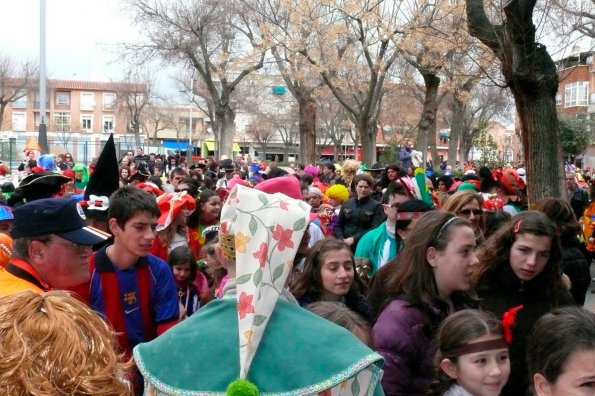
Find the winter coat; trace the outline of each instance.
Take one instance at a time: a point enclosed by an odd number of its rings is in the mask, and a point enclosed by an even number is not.
[[[509,353],[511,365],[511,373],[507,384],[502,391],[502,396],[521,396],[526,394],[529,385],[528,372],[525,358],[527,339],[534,325],[540,317],[549,312],[555,307],[575,304],[570,293],[562,287],[559,291],[557,300],[553,300],[548,294],[547,275],[544,271],[532,280],[523,282],[515,275],[509,264],[503,269],[494,274],[486,276],[479,280],[476,290],[481,308],[491,312],[501,319],[504,313],[514,307],[523,306],[516,314],[515,323],[511,327],[512,338],[509,347]]]
[[[384,219],[380,203],[368,197],[361,199],[354,197],[343,202],[334,230],[336,238],[341,239],[352,237],[354,238],[354,243],[351,247],[354,252],[359,240],[366,232],[380,225]]]
[[[440,324],[447,316],[447,308],[436,305],[423,307],[410,302],[407,296],[403,295],[391,301],[379,315],[373,329],[374,349],[385,358],[384,375],[381,381],[385,394],[399,396],[412,395],[422,395],[426,393],[431,383],[434,371],[433,361],[437,348],[433,338]],[[455,304],[455,310],[468,308],[473,304],[469,301],[458,298]]]
[[[562,270],[570,279],[571,283],[571,288],[570,292],[578,305],[584,305],[586,294],[591,282],[590,268],[590,264],[581,251],[581,245],[577,237],[573,235],[571,238],[564,238],[561,240],[562,250],[562,260],[561,264]]]

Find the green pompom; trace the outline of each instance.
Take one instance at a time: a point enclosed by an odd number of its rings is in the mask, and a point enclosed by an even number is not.
[[[226,395],[229,396],[259,396],[259,391],[257,386],[247,380],[237,379],[231,383],[227,388]]]

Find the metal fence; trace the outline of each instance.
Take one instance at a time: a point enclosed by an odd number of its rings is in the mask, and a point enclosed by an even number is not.
[[[65,139],[48,133],[48,143],[49,149],[51,154],[71,153],[74,161],[88,166],[94,159],[98,157],[109,136],[108,134],[99,136],[95,135],[86,136],[82,135]],[[24,158],[28,140],[33,136],[24,134],[16,137],[4,138],[0,139],[0,160],[9,165],[11,170],[16,170]],[[115,135],[114,138],[118,159],[130,151],[135,153],[137,146],[133,135]],[[143,148],[144,153],[168,154],[168,150],[161,145],[150,145],[146,139],[142,139],[140,148]]]

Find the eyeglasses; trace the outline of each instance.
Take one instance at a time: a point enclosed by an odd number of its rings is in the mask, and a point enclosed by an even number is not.
[[[480,209],[464,209],[457,212],[457,213],[464,216],[465,217],[470,217],[472,213],[475,216],[479,216],[483,215],[483,211]]]
[[[92,247],[91,245],[86,245],[72,242],[51,240],[48,243],[66,246],[68,246],[75,249],[78,253],[83,253]]]
[[[189,188],[186,188],[182,189],[174,189],[174,192],[178,193],[181,192],[190,192],[190,189]]]

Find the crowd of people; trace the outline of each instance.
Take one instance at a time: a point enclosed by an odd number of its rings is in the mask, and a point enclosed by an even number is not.
[[[522,166],[491,169],[468,164],[460,175],[445,167],[439,175],[419,169],[420,158],[409,142],[393,164],[362,165],[357,162],[282,165],[255,161],[248,156],[190,161],[182,156],[164,158],[138,150],[118,158],[112,137],[89,169],[72,160],[72,155],[27,157],[16,189],[3,184],[0,223],[0,394],[133,395],[219,394],[440,395],[586,395],[595,393],[595,315],[582,307],[591,283],[590,267],[595,244],[595,206],[590,201],[588,177],[569,166],[566,175],[566,196],[541,199],[534,210],[527,210],[525,170]]]

